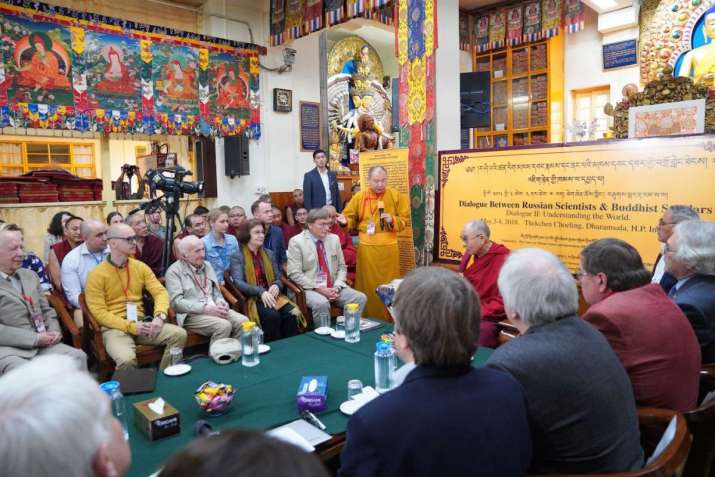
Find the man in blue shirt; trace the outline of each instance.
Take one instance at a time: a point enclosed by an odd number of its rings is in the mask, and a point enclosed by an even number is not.
[[[263,222],[266,232],[263,246],[273,252],[279,265],[284,269],[287,259],[284,238],[281,229],[273,224],[273,220],[272,205],[267,201],[260,199],[252,203],[251,212],[255,218]]]

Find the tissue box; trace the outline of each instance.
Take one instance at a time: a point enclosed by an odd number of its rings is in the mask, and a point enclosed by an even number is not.
[[[157,414],[147,406],[157,399],[153,398],[151,399],[134,403],[134,416],[135,425],[147,436],[149,440],[154,440],[180,433],[180,416],[178,411],[166,401],[162,414]]]
[[[313,412],[321,412],[326,408],[327,398],[327,384],[328,380],[327,376],[305,376],[301,379],[296,398],[299,411],[307,410]]]

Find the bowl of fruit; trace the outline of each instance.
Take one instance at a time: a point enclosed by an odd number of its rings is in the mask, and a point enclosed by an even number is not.
[[[217,416],[227,413],[230,409],[235,393],[235,389],[231,384],[216,383],[211,381],[207,381],[197,388],[195,395],[196,402],[202,410],[211,416]]]

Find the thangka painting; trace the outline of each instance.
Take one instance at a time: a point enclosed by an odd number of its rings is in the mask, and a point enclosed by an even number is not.
[[[95,32],[88,32],[85,36],[85,50],[84,59],[86,79],[88,87],[88,106],[92,109],[98,109],[129,111],[136,111],[141,109],[141,86],[139,68],[141,60],[139,56],[139,42],[129,37],[111,34]]]
[[[190,47],[159,43],[154,43],[152,47],[152,65],[154,86],[155,106],[155,112],[169,114],[197,115],[199,111],[198,82],[199,69],[198,64],[198,51]]]
[[[31,21],[17,16],[7,15],[0,18],[1,22],[2,40],[0,44],[2,49],[4,73],[0,79],[0,86],[7,96],[6,101],[17,103],[35,103],[52,104],[58,106],[71,106],[73,102],[71,67],[71,36],[68,29],[60,25],[49,23]]]
[[[223,115],[232,115],[241,120],[248,120],[250,116],[250,90],[249,59],[237,57],[227,53],[217,53],[210,55],[210,69],[209,73],[210,89],[210,105],[212,113]]]

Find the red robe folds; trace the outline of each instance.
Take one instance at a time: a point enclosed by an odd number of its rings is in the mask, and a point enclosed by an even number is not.
[[[330,232],[338,236],[340,240],[341,248],[343,252],[345,262],[348,269],[347,278],[350,283],[355,283],[355,278],[357,255],[357,250],[353,244],[352,237],[342,228],[336,223],[331,226]]]
[[[481,257],[475,257],[470,265],[471,255],[465,253],[460,264],[460,270],[464,276],[474,287],[480,299],[481,306],[480,345],[492,348],[497,346],[498,329],[496,323],[505,319],[504,306],[503,301],[497,286],[497,280],[500,270],[510,251],[503,245],[492,242],[492,245],[487,253]]]

